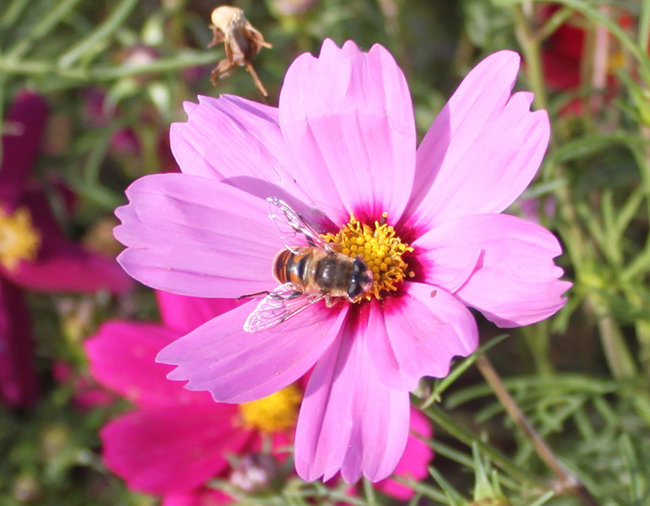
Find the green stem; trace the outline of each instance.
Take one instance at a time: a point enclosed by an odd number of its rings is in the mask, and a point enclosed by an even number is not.
[[[650,0],[642,0],[641,13],[640,12],[639,24],[638,43],[641,48],[648,48],[650,41]]]
[[[173,57],[157,60],[145,65],[137,65],[117,67],[106,65],[97,66],[86,69],[82,68],[67,69],[58,67],[55,63],[38,60],[24,60],[19,62],[8,59],[0,59],[0,75],[17,75],[37,77],[55,77],[71,81],[80,84],[105,81],[134,76],[174,71],[188,67],[205,65],[213,63],[219,59],[219,55],[213,52],[186,50]]]
[[[535,95],[535,106],[539,109],[548,109],[548,98],[546,90],[540,51],[541,47],[540,38],[533,34],[525,15],[522,6],[520,4],[513,6],[516,34],[526,61],[529,84]]]
[[[100,45],[102,41],[110,36],[123,25],[125,20],[137,4],[139,0],[122,0],[120,4],[112,11],[110,15],[105,21],[89,34],[65,52],[59,59],[59,65],[64,68],[68,68],[89,51],[93,51]]]
[[[544,490],[548,489],[548,485],[543,479],[526,473],[522,468],[500,452],[494,448],[482,441],[480,437],[474,435],[451,419],[439,406],[432,405],[422,412],[453,437],[470,447],[474,444],[484,453],[497,465],[504,470],[524,482]]]
[[[32,48],[35,43],[47,36],[56,25],[71,12],[80,0],[60,0],[53,9],[45,14],[42,18],[14,47],[10,49],[7,55],[8,59],[16,61]]]

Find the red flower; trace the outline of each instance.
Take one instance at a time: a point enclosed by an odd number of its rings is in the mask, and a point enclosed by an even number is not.
[[[18,95],[8,113],[5,122],[7,133],[2,136],[2,162],[0,168],[0,400],[13,407],[29,407],[37,400],[38,388],[32,356],[32,344],[29,314],[22,295],[22,288],[47,292],[76,292],[91,293],[101,290],[118,293],[129,289],[133,284],[114,260],[88,251],[66,238],[54,215],[47,196],[42,187],[29,179],[47,123],[48,107],[44,99],[36,94],[24,91]]]

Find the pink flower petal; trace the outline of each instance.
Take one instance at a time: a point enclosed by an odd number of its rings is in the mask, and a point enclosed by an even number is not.
[[[160,506],[219,506],[234,503],[233,499],[222,492],[218,490],[213,490],[205,488],[201,488],[189,493],[166,495]]]
[[[39,387],[35,369],[33,351],[34,345],[31,333],[31,324],[29,312],[24,300],[23,293],[19,288],[0,277],[0,401],[9,406],[13,407],[28,408],[33,406],[38,399]]]
[[[95,380],[139,406],[162,406],[185,405],[192,403],[214,404],[208,393],[203,392],[191,392],[183,388],[181,384],[167,380],[166,375],[172,370],[169,366],[156,363],[155,358],[162,348],[179,338],[181,334],[154,324],[117,321],[113,321],[102,324],[96,336],[83,343],[89,362],[89,369]]]
[[[254,300],[214,319],[164,349],[156,358],[160,362],[179,366],[167,377],[176,380],[188,380],[186,387],[191,390],[209,390],[216,401],[241,403],[265,397],[291,384],[308,371],[321,356],[334,340],[346,317],[349,304],[328,309],[322,301],[273,328],[252,334],[243,330],[245,320],[258,304],[260,300]]]
[[[383,302],[383,307],[375,300],[371,305],[368,324],[368,333],[374,337],[368,340],[368,351],[381,381],[393,388],[409,391],[416,389],[419,379],[424,376],[444,377],[448,374],[451,360],[455,356],[467,356],[474,351],[478,343],[478,332],[475,320],[470,311],[454,297],[441,288],[422,283],[404,282],[404,294],[400,297],[386,298]]]
[[[304,198],[303,194],[285,168],[292,165],[278,122],[278,109],[230,95],[222,95],[219,99],[199,95],[199,104],[186,103],[187,123],[173,123],[170,133],[172,151],[179,165],[184,173],[220,180],[226,180],[232,185],[238,187],[246,186],[247,180],[254,179],[262,180],[284,189],[295,197]]]
[[[131,203],[116,210],[116,214],[123,224],[115,228],[115,237],[128,247],[117,259],[128,273],[148,286],[181,294],[194,296],[232,298],[278,286],[271,273],[274,256],[285,247],[277,228],[268,217],[269,207],[267,202],[224,184],[206,178],[181,174],[161,174],[144,177],[133,183],[127,191]]]
[[[15,206],[21,195],[21,191],[30,175],[37,158],[49,115],[49,108],[44,98],[37,94],[30,92],[21,92],[16,97],[5,118],[8,134],[2,135],[2,157],[0,173],[0,199],[9,203],[11,207]]]
[[[235,299],[210,299],[184,296],[162,291],[156,291],[155,293],[159,308],[161,318],[165,327],[171,329],[178,331],[179,334],[185,334],[195,329],[209,320],[234,308],[239,304]]]
[[[396,468],[393,475],[406,479],[413,479],[419,482],[429,476],[427,468],[433,457],[433,451],[426,444],[413,434],[417,434],[427,439],[431,439],[433,434],[431,426],[426,416],[412,406],[410,412],[411,418],[410,425],[411,433],[408,438],[405,451]],[[413,489],[390,478],[376,484],[376,488],[386,494],[403,501],[411,499],[415,493]]]
[[[100,432],[104,450],[103,454],[106,465],[112,471],[125,479],[130,489],[161,495],[191,491],[227,468],[228,463],[225,457],[228,453],[237,453],[246,445],[252,433],[234,426],[233,421],[237,411],[236,405],[213,404],[193,404],[142,409],[124,415],[107,424]]]
[[[296,432],[295,452],[296,470],[303,479],[312,481],[322,476],[325,482],[339,471],[346,482],[354,483],[363,475],[372,481],[384,479],[393,472],[404,450],[408,434],[409,406],[409,394],[405,391],[392,390],[380,381],[369,360],[366,340],[367,330],[353,321],[347,324],[345,329],[316,366],[312,374],[300,411]]]
[[[519,66],[519,55],[510,51],[501,51],[486,58],[468,74],[432,126],[418,149],[415,191],[407,212],[409,225],[428,230],[437,225],[463,215],[500,212],[507,208],[524,190],[536,173],[547,147],[550,129],[546,111],[529,112],[533,96],[529,93],[518,93],[510,97]]]
[[[0,269],[3,275],[18,285],[29,289],[50,292],[76,292],[93,293],[104,290],[114,293],[119,293],[129,290],[134,284],[114,259],[86,250],[76,243],[66,238],[53,213],[47,196],[41,187],[33,187],[24,190],[18,204],[28,208],[34,225],[41,237],[41,245],[35,262],[22,261],[16,270],[10,271],[2,267]]]
[[[512,327],[531,324],[547,318],[559,310],[567,300],[561,296],[572,284],[557,279],[563,275],[563,269],[554,265],[552,258],[561,254],[561,247],[553,234],[539,225],[506,214],[486,214],[462,217],[444,224],[416,240],[413,244],[417,249],[419,257],[434,266],[427,275],[427,282],[449,289],[448,284],[437,276],[438,272],[466,272],[467,265],[463,265],[463,261],[478,252],[480,256],[470,277],[454,294],[462,302],[483,312],[487,318],[502,327]]]
[[[301,187],[313,198],[316,205],[338,224],[348,223],[349,212],[364,213],[376,220],[386,211],[394,222],[401,216],[410,195],[414,176],[416,135],[411,100],[406,80],[390,54],[383,47],[376,45],[367,53],[360,52],[351,40],[341,50],[329,39],[323,43],[320,59],[306,53],[296,59],[287,72],[279,100],[280,120],[283,135],[294,159],[294,175]]]

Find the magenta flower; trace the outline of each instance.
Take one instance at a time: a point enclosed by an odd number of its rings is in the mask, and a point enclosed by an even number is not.
[[[562,252],[555,237],[540,226],[502,213],[534,178],[548,144],[549,124],[545,111],[530,112],[531,93],[511,93],[519,66],[519,56],[507,50],[486,58],[465,78],[417,149],[413,110],[406,80],[390,54],[377,44],[366,54],[349,41],[341,49],[326,39],[318,59],[307,53],[296,59],[287,72],[277,109],[227,95],[218,99],[200,97],[199,104],[187,104],[188,122],[171,126],[171,147],[183,173],[146,176],[126,190],[131,203],[115,212],[122,222],[114,235],[129,248],[118,259],[128,273],[149,286],[182,294],[229,298],[277,288],[272,268],[276,255],[288,246],[303,246],[283,239],[270,219],[267,198],[281,199],[312,223],[338,251],[362,258],[375,274],[373,288],[354,304],[340,297],[330,307],[321,300],[279,325],[251,334],[243,326],[260,301],[256,298],[210,321],[164,349],[157,360],[179,366],[167,377],[188,382],[187,389],[210,391],[216,401],[239,403],[262,398],[288,386],[314,366],[300,411],[295,442],[296,471],[305,480],[328,479],[340,471],[346,481],[355,482],[362,474],[375,482],[392,474],[406,446],[409,423],[409,393],[423,376],[447,376],[452,357],[472,354],[478,343],[477,325],[467,306],[475,308],[502,328],[536,323],[561,309],[569,283],[557,280],[564,272],[551,261]]]
[[[300,395],[297,387],[271,397],[269,403],[238,406],[214,402],[207,393],[189,391],[165,378],[171,367],[155,363],[154,358],[160,350],[192,329],[237,305],[233,300],[188,298],[158,291],[158,298],[163,324],[112,321],[104,324],[96,335],[85,343],[92,376],[106,387],[134,403],[137,409],[117,418],[104,427],[101,432],[104,449],[104,459],[108,468],[125,479],[129,488],[165,497],[164,506],[219,504],[230,502],[229,498],[204,486],[209,479],[220,476],[227,477],[230,472],[229,455],[244,456],[261,450],[262,432],[272,439],[276,454],[281,457],[280,449],[292,441]],[[420,479],[427,474],[426,467],[432,456],[431,451],[416,437],[409,439],[404,459],[398,467],[399,475]],[[395,497],[409,498],[413,490],[388,479],[381,489]],[[422,415],[418,413],[413,419],[413,430],[426,437],[431,437],[431,429]]]
[[[65,237],[53,213],[46,192],[36,183],[28,180],[37,158],[48,115],[48,106],[43,98],[33,93],[23,92],[17,96],[6,117],[7,133],[2,136],[2,162],[0,170],[0,399],[8,405],[16,407],[29,407],[37,400],[38,387],[33,363],[30,318],[23,298],[22,289],[50,292],[66,291],[91,293],[101,290],[107,290],[114,293],[121,292],[132,286],[132,281],[123,273],[116,261],[87,251]],[[61,199],[65,205],[66,194]]]

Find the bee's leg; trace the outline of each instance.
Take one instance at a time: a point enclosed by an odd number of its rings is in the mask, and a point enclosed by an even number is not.
[[[252,298],[264,295],[268,295],[272,292],[266,291],[260,291],[255,293],[247,294],[243,295],[236,298],[235,300],[239,301],[246,298]]]
[[[329,308],[333,306],[333,303],[331,294],[327,293],[325,297],[326,306]]]

